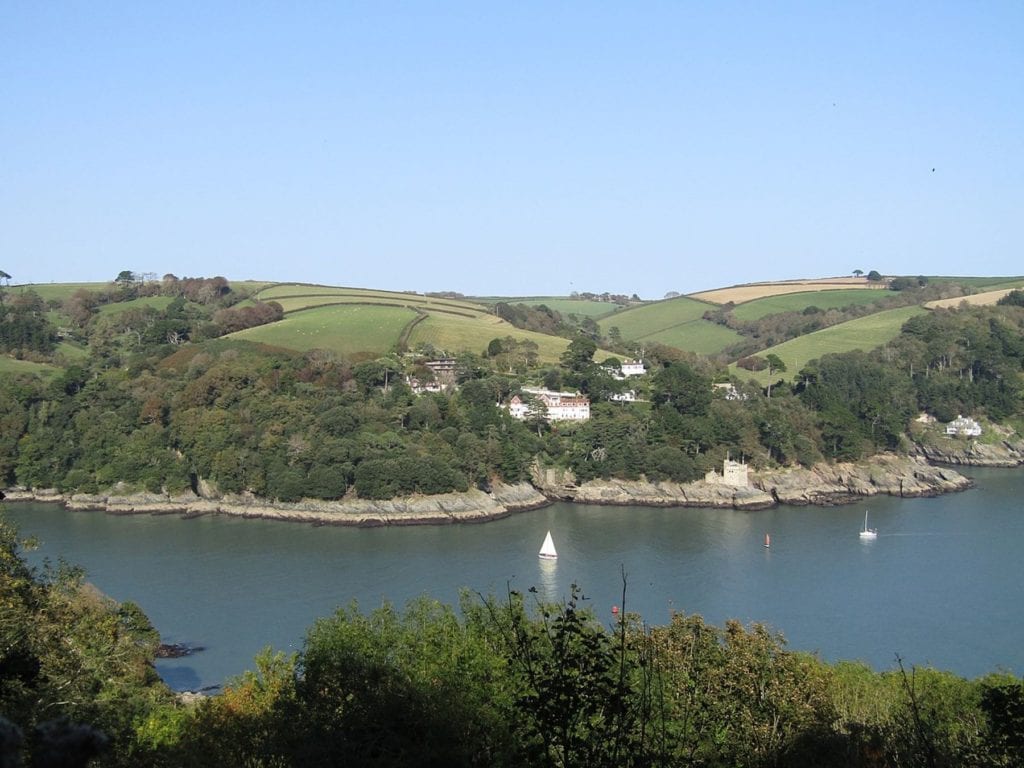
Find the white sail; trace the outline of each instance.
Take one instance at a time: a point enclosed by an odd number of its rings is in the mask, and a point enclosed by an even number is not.
[[[548,531],[539,553],[539,557],[545,559],[557,559],[557,554],[550,531]]]

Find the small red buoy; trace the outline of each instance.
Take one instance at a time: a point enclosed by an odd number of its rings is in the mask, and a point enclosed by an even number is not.
[[[619,610],[618,606],[617,605],[612,607],[612,613],[616,615],[618,614]]]

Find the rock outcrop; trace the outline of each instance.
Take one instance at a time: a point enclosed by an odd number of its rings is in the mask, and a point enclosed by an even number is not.
[[[818,464],[809,469],[802,468],[767,471],[754,474],[753,483],[780,503],[795,505],[828,505],[851,502],[863,497],[881,494],[904,497],[930,496],[967,489],[972,486],[970,480],[951,469],[933,466],[920,457],[883,454],[863,463]]]
[[[966,440],[958,438],[950,438],[917,445],[917,454],[930,461],[945,464],[966,466],[1003,467],[1015,467],[1024,464],[1024,440],[1018,438],[1008,437],[996,443],[985,443],[975,440]]]
[[[261,499],[250,494],[226,495],[219,498],[204,498],[190,493],[177,495],[142,493],[74,494],[67,496],[48,491],[29,491],[13,489],[7,493],[11,501],[28,500],[62,502],[68,509],[104,511],[113,514],[179,514],[186,517],[214,514],[293,521],[321,525],[375,526],[389,525],[444,524],[460,522],[481,522],[500,518],[516,512],[546,505],[550,501],[528,483],[509,485],[496,483],[489,493],[476,489],[461,493],[403,497],[389,500],[346,499],[329,501],[308,499],[292,503]]]
[[[751,474],[751,485],[747,487],[700,481],[685,484],[639,480],[600,479],[578,484],[570,471],[533,467],[533,482],[549,497],[591,504],[728,508],[747,510],[763,509],[778,503],[797,505],[831,505],[850,502],[862,497],[880,494],[909,497],[928,496],[967,489],[972,482],[953,470],[932,466],[921,458],[883,454],[863,463],[818,464],[811,468],[769,470]]]
[[[765,509],[774,505],[776,501],[771,495],[756,487],[742,487],[708,483],[701,481],[685,484],[639,480],[634,481],[610,479],[589,481],[578,486],[572,500],[577,503],[619,505],[730,508],[749,510]]]

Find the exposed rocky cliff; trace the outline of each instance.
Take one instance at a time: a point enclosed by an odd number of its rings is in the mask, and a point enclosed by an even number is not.
[[[863,463],[818,464],[808,470],[803,468],[767,471],[754,474],[753,483],[781,503],[796,505],[826,505],[851,502],[863,497],[881,494],[904,497],[932,496],[949,492],[964,490],[971,486],[970,480],[951,469],[933,466],[920,457],[883,454]]]
[[[1009,436],[997,443],[985,443],[975,440],[967,440],[960,438],[949,438],[931,441],[917,445],[917,453],[930,461],[946,464],[967,466],[1014,467],[1024,464],[1024,440],[1014,436]]]

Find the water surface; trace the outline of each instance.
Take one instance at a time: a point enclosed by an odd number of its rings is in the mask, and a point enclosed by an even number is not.
[[[785,635],[791,647],[820,653],[826,660],[861,659],[878,669],[893,668],[897,653],[909,664],[931,664],[972,678],[998,668],[1024,673],[1024,590],[1019,563],[1024,537],[1024,473],[1017,470],[978,470],[974,490],[931,499],[876,498],[849,506],[830,508],[783,507],[757,512],[594,506],[559,504],[487,524],[357,529],[221,517],[123,516],[68,511],[51,504],[6,504],[7,512],[24,534],[37,536],[44,544],[32,558],[63,558],[86,568],[88,579],[113,598],[139,602],[167,642],[195,643],[207,649],[189,658],[158,661],[160,672],[174,687],[192,689],[216,684],[251,667],[252,657],[264,646],[297,651],[311,622],[354,600],[367,611],[387,600],[401,605],[421,593],[455,604],[463,587],[486,594],[536,586],[542,595],[562,599],[576,581],[597,614],[611,622],[611,608],[622,604],[623,570],[626,575],[626,609],[640,612],[649,623],[665,623],[672,611],[700,614],[718,626],[730,618],[765,622]],[[550,528],[560,557],[554,565],[538,560],[537,551]],[[880,536],[871,542],[858,539],[866,508]],[[763,547],[765,533],[771,533],[771,549]]]

